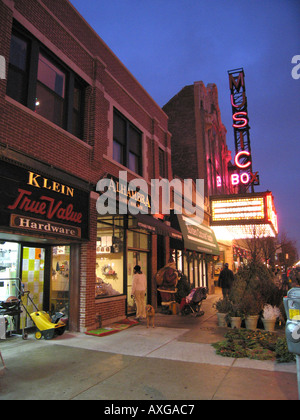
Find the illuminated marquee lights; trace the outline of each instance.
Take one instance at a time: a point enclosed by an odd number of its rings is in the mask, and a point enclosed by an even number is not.
[[[273,199],[272,195],[268,195],[267,198],[267,218],[269,222],[273,225],[276,232],[277,234],[278,232],[278,224],[276,212],[275,213]]]
[[[247,126],[248,124],[248,119],[243,117],[247,116],[247,112],[236,112],[238,113],[234,113],[232,117],[233,119],[236,123],[235,123],[232,125],[234,128],[241,129]]]
[[[238,185],[241,183],[245,185],[250,184],[259,185],[259,181],[258,172],[252,173],[252,171],[249,172],[251,173],[245,172],[240,173],[242,174],[232,174],[231,177],[231,184],[234,185]],[[245,150],[242,150],[236,154],[234,161],[236,166],[240,169],[244,169],[245,170],[251,167],[252,163],[251,158],[251,153]],[[247,159],[249,160],[243,163],[241,161],[243,157]]]
[[[251,161],[246,162],[248,163],[242,164],[240,161],[240,157],[242,156],[246,156],[250,157],[251,156],[250,152],[243,150],[239,152],[238,152],[235,157],[235,165],[240,168],[242,169],[246,169],[247,168],[251,165]]]
[[[240,191],[246,191],[250,185],[254,193],[254,185],[259,185],[259,179],[258,172],[252,173],[252,163],[249,130],[250,132],[245,82],[244,70],[241,68],[228,71],[229,76],[230,100],[232,108],[232,118],[234,131],[236,156],[235,157],[235,165],[239,172],[231,175],[231,185],[235,187],[241,187]]]
[[[277,217],[273,201],[272,193],[259,193],[251,195],[249,197],[241,196],[239,199],[234,196],[222,199],[217,197],[211,199],[211,216],[212,214],[211,225],[219,238],[229,239],[230,237],[237,239],[250,238],[254,236],[259,237],[275,237],[278,233]]]
[[[275,237],[276,235],[270,224],[262,224],[256,225],[250,224],[248,225],[240,225],[214,226],[212,227],[218,240],[250,239],[254,237],[260,238],[269,237]]]
[[[264,198],[251,198],[247,199],[226,200],[218,201],[212,201],[212,220],[215,221],[246,220],[253,219],[264,219],[265,215],[264,206]]]

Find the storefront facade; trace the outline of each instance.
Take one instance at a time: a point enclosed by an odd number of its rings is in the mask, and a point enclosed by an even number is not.
[[[64,312],[66,321],[71,329],[77,328],[78,291],[75,287],[80,274],[79,262],[76,258],[76,250],[82,241],[88,241],[89,213],[89,191],[77,188],[78,181],[73,178],[74,184],[70,184],[71,177],[64,177],[63,173],[56,172],[57,177],[53,178],[55,172],[40,164],[38,173],[33,159],[24,160],[20,155],[2,151],[0,158],[0,188],[2,200],[0,206],[0,239],[1,243],[0,300],[5,301],[13,296],[19,296],[21,291],[28,291],[33,303],[29,299],[23,298],[23,302],[29,313],[34,312],[36,308],[54,313],[60,311]],[[32,322],[23,310],[21,317],[8,318],[8,332],[31,327]],[[13,157],[20,160],[12,161],[8,156]],[[85,183],[80,183],[82,188]]]
[[[214,234],[210,227],[203,224],[193,222],[193,219],[183,215],[173,215],[172,220],[172,224],[174,227],[179,229],[182,234],[182,241],[170,239],[171,256],[176,263],[177,268],[187,277],[188,281],[192,287],[206,287],[211,292],[213,291],[212,272],[212,262],[214,257],[218,258],[219,253],[219,247]]]
[[[3,23],[0,37],[1,53],[7,64],[6,78],[0,80],[0,185],[2,201],[0,205],[0,279],[1,300],[17,293],[15,279],[29,291],[39,309],[47,310],[66,309],[70,330],[87,331],[102,323],[109,323],[133,313],[134,307],[131,297],[132,269],[138,262],[147,274],[148,283],[147,302],[156,302],[156,286],[153,282],[153,276],[169,257],[169,243],[172,232],[165,224],[149,214],[147,220],[128,214],[100,214],[96,207],[100,194],[97,190],[97,183],[109,174],[116,178],[125,170],[129,181],[142,178],[150,187],[151,179],[172,178],[171,163],[171,138],[166,115],[68,1],[36,0],[20,1],[0,0],[0,15]],[[21,329],[25,321],[16,321]]]

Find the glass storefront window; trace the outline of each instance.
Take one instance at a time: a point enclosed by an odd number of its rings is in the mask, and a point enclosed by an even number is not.
[[[52,271],[50,293],[50,313],[63,312],[68,319],[69,313],[69,285],[70,263],[70,246],[58,246],[52,248]]]
[[[11,296],[18,296],[18,294],[16,280],[19,276],[20,245],[16,243],[6,242],[0,244],[0,301],[4,301]]]
[[[206,283],[206,277],[207,277],[205,261],[200,253],[195,252],[191,251],[184,251],[173,249],[171,251],[171,255],[175,262],[176,262],[176,266],[178,270],[182,271],[185,276],[187,276],[189,282],[192,287],[205,287]]]
[[[123,256],[124,248],[124,238],[123,219],[119,217],[114,217],[100,219],[97,225],[96,265],[96,274],[95,297],[97,298],[113,296],[123,294],[123,281],[123,268],[124,260]]]
[[[44,288],[45,250],[44,248],[29,247],[23,246],[22,251],[22,286],[25,291],[29,292],[30,300],[26,294],[22,297],[22,301],[29,314],[37,310],[43,310]],[[20,329],[31,327],[34,325],[33,323],[24,310],[20,318]]]
[[[130,231],[129,229],[128,234],[128,247],[130,248],[148,250],[149,248],[149,235],[136,231]]]
[[[127,270],[128,274],[127,295],[127,313],[130,314],[135,312],[135,306],[136,304],[134,298],[131,297],[132,285],[133,278],[134,272],[133,268],[137,265],[140,265],[142,271],[147,277],[148,267],[148,252],[141,252],[130,250],[128,252],[128,266]],[[145,303],[147,303],[147,292],[146,290],[145,299]]]

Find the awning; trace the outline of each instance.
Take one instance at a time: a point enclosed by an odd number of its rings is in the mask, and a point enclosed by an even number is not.
[[[182,215],[177,215],[177,216],[182,234],[183,234],[184,246],[187,250],[190,250],[213,255],[219,255],[220,253],[217,241],[215,235],[213,231],[210,227],[200,224],[195,223],[192,219]]]
[[[148,230],[154,234],[159,235],[168,236],[172,238],[182,240],[182,233],[178,231],[170,226],[155,218],[149,215],[140,213],[134,216],[136,218],[137,222],[137,227]]]

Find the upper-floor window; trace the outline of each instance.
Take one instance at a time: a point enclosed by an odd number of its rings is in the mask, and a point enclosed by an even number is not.
[[[63,128],[64,121],[66,78],[66,74],[55,65],[55,64],[40,53],[39,57],[36,90],[35,112],[43,116]]]
[[[163,178],[167,177],[166,176],[166,172],[165,157],[165,153],[160,147],[159,150],[159,176]]]
[[[28,58],[29,42],[26,40],[14,34],[13,33],[11,39],[10,54],[8,75],[7,86],[7,94],[19,102],[25,105],[27,101],[28,77]]]
[[[7,80],[7,95],[26,106],[55,124],[63,128],[78,137],[82,139],[83,131],[83,117],[85,84],[79,77],[55,56],[49,51],[36,39],[23,28],[16,24],[11,37],[10,56]]]
[[[113,159],[137,174],[142,175],[142,135],[141,131],[136,128],[132,123],[116,110],[114,110],[113,135]]]

